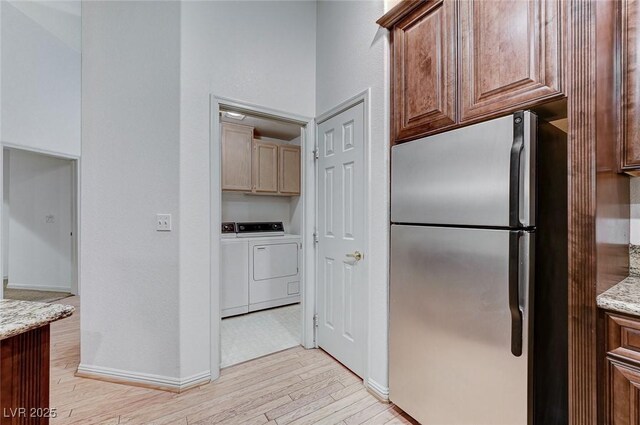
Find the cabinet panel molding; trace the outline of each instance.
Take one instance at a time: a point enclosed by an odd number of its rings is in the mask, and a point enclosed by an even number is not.
[[[278,193],[278,145],[257,140],[253,141],[253,191],[257,193]]]
[[[279,148],[279,182],[278,189],[281,194],[294,195],[300,195],[301,174],[300,147],[291,145],[281,145]]]
[[[252,153],[253,127],[246,126],[229,123],[221,123],[221,155],[222,177],[221,182],[223,191],[251,191],[252,187]]]
[[[607,400],[605,424],[610,425],[640,425],[640,371],[636,369],[630,368],[611,360],[607,360]]]
[[[465,122],[508,112],[550,99],[562,96],[562,23],[561,2],[556,0],[498,0],[489,2],[480,0],[466,0],[459,2],[460,23],[459,28],[460,51],[459,55],[460,67],[461,121]]]
[[[393,102],[395,139],[406,139],[456,124],[457,119],[456,104],[456,25],[455,2],[451,0],[431,0],[423,3],[397,24],[393,31]]]
[[[622,20],[622,33],[621,48],[622,54],[622,126],[621,169],[636,175],[640,172],[640,45],[640,2],[636,0],[622,0]]]
[[[628,362],[634,363],[640,368],[640,322],[626,317],[606,313],[607,333],[607,344],[606,348],[610,357],[616,357]]]

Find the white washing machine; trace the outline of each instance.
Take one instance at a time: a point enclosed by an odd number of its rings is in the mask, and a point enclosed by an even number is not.
[[[285,234],[281,223],[224,223],[221,244],[221,317],[226,317],[278,306],[300,302],[300,285],[301,236]]]
[[[221,241],[221,284],[220,288],[221,298],[221,318],[247,313],[249,312],[249,240],[239,239],[234,237],[224,236]]]

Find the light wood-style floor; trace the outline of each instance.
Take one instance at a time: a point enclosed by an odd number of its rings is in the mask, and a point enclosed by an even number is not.
[[[224,369],[220,378],[215,382],[179,394],[88,379],[74,376],[79,360],[79,311],[71,317],[52,324],[51,329],[51,407],[57,409],[58,416],[50,424],[155,424],[217,424],[276,425],[293,424],[401,424],[416,423],[393,405],[380,402],[366,391],[360,379],[321,350],[292,349]],[[79,298],[72,297],[57,302],[79,306]]]

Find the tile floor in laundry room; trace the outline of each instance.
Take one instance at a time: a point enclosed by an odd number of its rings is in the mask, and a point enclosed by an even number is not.
[[[221,325],[221,368],[226,367],[300,345],[301,341],[301,305],[298,303],[223,319]]]

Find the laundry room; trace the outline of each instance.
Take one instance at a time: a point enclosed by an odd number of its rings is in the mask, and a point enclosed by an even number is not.
[[[253,115],[244,111],[226,109],[220,111],[221,181],[221,242],[220,275],[221,367],[226,367],[269,354],[298,346],[302,343],[301,284],[302,277],[301,256],[302,245],[301,228],[303,212],[301,190],[301,143],[304,128],[299,124],[271,116]]]

